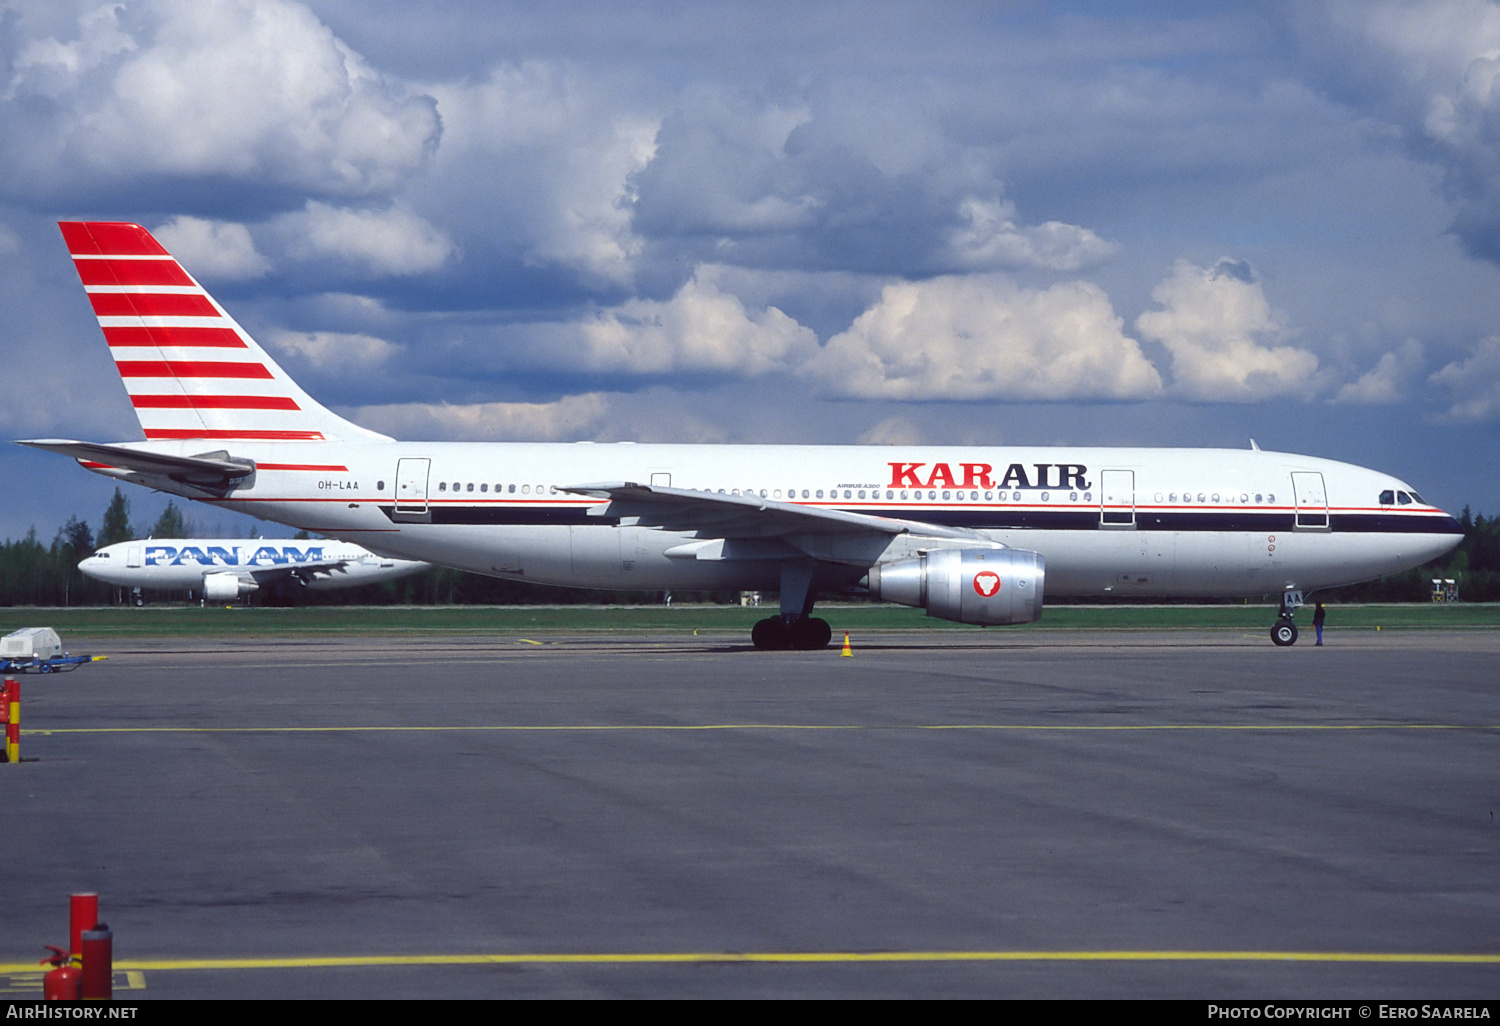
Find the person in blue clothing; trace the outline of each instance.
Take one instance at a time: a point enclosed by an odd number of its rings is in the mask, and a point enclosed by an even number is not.
[[[1323,604],[1319,601],[1315,606],[1315,610],[1313,620],[1317,638],[1315,647],[1323,645],[1323,630],[1326,614]]]

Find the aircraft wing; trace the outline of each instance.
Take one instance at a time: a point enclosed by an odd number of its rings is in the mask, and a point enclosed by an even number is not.
[[[85,464],[93,463],[144,474],[165,477],[171,480],[209,490],[224,491],[255,472],[254,462],[232,460],[226,450],[185,457],[138,449],[122,444],[95,443],[58,439],[18,440],[21,445],[70,456]]]
[[[746,494],[736,495],[623,482],[579,485],[559,490],[607,499],[608,504],[590,509],[590,514],[632,521],[633,525],[694,534],[702,538],[731,539],[771,539],[815,535],[914,536],[973,541],[990,546],[990,540],[977,532],[923,522],[800,505]]]
[[[331,577],[334,573],[342,573],[350,561],[341,559],[317,563],[254,569],[249,574],[259,585],[265,585],[281,580],[295,579],[303,584],[308,584],[320,577],[327,576]]]

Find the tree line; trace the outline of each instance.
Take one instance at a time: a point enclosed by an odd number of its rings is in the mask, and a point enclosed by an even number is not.
[[[114,604],[128,600],[122,588],[86,578],[76,564],[96,550],[118,542],[146,538],[192,538],[195,527],[172,501],[150,527],[139,531],[131,524],[128,497],[117,487],[95,534],[88,523],[72,516],[45,545],[33,527],[21,540],[6,540],[0,547],[0,606],[85,606]],[[661,591],[602,592],[509,581],[437,567],[404,578],[348,589],[316,591],[295,587],[255,595],[255,601],[328,605],[553,604],[637,604],[663,601]],[[1471,513],[1467,505],[1458,519],[1464,531],[1463,544],[1440,560],[1371,582],[1322,592],[1318,597],[1331,602],[1429,602],[1433,578],[1456,579],[1462,601],[1500,601],[1500,518]],[[674,597],[682,601],[735,602],[738,592],[680,593]]]

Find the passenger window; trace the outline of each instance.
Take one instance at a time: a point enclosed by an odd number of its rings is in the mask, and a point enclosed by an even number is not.
[[[439,487],[439,491],[447,491],[447,482],[440,482]]]

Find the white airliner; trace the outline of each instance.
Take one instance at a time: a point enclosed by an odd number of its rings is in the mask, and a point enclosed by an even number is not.
[[[143,227],[125,223],[69,222],[61,229],[144,432],[145,441],[104,444],[52,439],[21,443],[71,456],[97,473],[329,536],[358,541],[378,552],[504,578],[602,589],[779,590],[781,614],[758,622],[751,638],[761,648],[817,648],[829,642],[830,626],[810,615],[816,595],[862,591],[957,622],[994,625],[1034,622],[1048,596],[1219,597],[1281,595],[1273,641],[1287,646],[1297,639],[1292,613],[1304,593],[1405,570],[1446,553],[1461,541],[1461,526],[1402,481],[1372,470],[1319,458],[1249,450],[991,447],[426,443],[400,442],[353,424],[311,399]]]
[[[340,541],[241,539],[149,539],[117,543],[100,549],[77,564],[85,576],[137,590],[193,591],[208,601],[233,600],[260,589],[293,584],[321,591],[366,585],[400,577],[428,568],[428,563],[379,556],[355,544]]]

